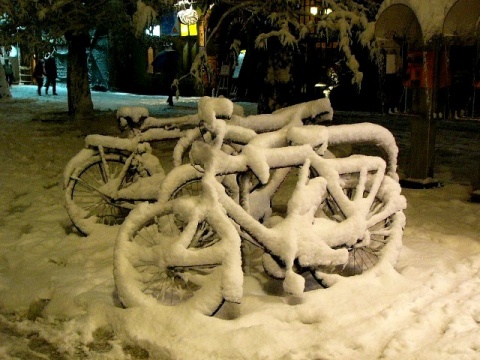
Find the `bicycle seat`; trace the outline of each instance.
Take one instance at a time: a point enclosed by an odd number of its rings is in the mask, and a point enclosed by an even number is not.
[[[113,149],[122,150],[130,152],[148,152],[150,147],[148,143],[139,144],[138,141],[132,141],[131,139],[117,138],[109,136],[103,135],[94,134],[86,135],[85,141],[86,147],[100,147]]]
[[[140,126],[144,120],[148,118],[149,114],[148,109],[144,107],[120,107],[117,111],[116,116],[119,123],[119,127],[123,130],[128,127],[132,127],[132,128]]]
[[[207,124],[212,125],[214,124],[216,119],[231,119],[234,109],[234,105],[232,101],[226,98],[221,97],[217,98],[213,98],[205,96],[199,100],[198,105],[198,111],[199,119],[205,121]]]

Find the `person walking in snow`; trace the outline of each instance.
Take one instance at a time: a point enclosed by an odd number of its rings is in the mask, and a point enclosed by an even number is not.
[[[43,85],[44,80],[44,76],[46,75],[44,63],[44,59],[40,59],[36,65],[33,73],[33,77],[34,77],[37,84],[37,92],[40,97],[41,95],[41,89]]]
[[[176,93],[178,82],[179,81],[175,81],[177,74],[178,69],[179,53],[172,48],[172,44],[169,44],[166,49],[160,52],[153,61],[152,64],[155,72],[160,72],[163,74],[164,80],[167,90],[168,97],[167,101],[170,106],[173,106],[173,97]]]
[[[9,86],[11,86],[13,82],[14,78],[14,75],[13,68],[9,60],[10,59],[5,59],[4,69],[7,82]]]
[[[50,54],[47,54],[45,62],[45,71],[46,77],[45,92],[48,96],[48,92],[51,84],[53,96],[54,95],[58,95],[56,92],[56,88],[57,68],[55,58],[53,54],[54,53]]]

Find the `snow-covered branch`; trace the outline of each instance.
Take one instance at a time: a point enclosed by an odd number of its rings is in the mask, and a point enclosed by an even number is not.
[[[157,17],[158,13],[151,7],[145,4],[142,0],[137,0],[137,9],[133,17],[133,21],[134,25],[135,33],[137,36],[143,33],[146,27],[148,27],[153,21]]]

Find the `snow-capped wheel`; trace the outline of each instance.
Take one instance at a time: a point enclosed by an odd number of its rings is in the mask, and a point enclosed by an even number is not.
[[[173,199],[178,197],[189,196],[197,196],[201,194],[202,190],[202,188],[201,177],[196,177],[196,176],[181,184],[170,193],[169,199]]]
[[[335,282],[335,277],[330,275],[351,276],[358,275],[377,266],[382,262],[386,261],[393,266],[395,265],[402,246],[402,240],[405,223],[405,217],[403,211],[405,207],[405,200],[401,193],[400,185],[389,176],[385,176],[367,215],[367,225],[366,238],[347,248],[349,254],[347,262],[343,265],[330,267],[324,266],[311,269],[313,277],[323,286],[329,286],[330,280]],[[324,217],[340,222],[346,220],[335,199],[329,194],[317,213]],[[358,177],[350,176],[343,181],[344,192],[352,201],[357,195]],[[371,187],[371,182],[367,182],[363,195],[363,199],[369,194]]]
[[[104,159],[98,153],[93,155],[75,169],[66,188],[65,195],[66,210],[74,226],[84,235],[89,235],[98,224],[111,226],[121,224],[133,206],[133,201],[125,200],[115,200],[108,194],[113,186],[119,190],[130,185],[142,177],[152,175],[155,171],[149,168],[147,164],[142,164],[141,168],[137,166],[130,166],[122,177],[127,157],[119,153],[106,153]]]
[[[172,199],[185,196],[198,196],[202,191],[202,186],[201,181],[203,173],[199,171],[189,164],[183,164],[185,165],[180,165],[172,169],[163,180],[161,186],[158,201],[161,202],[166,202]]]
[[[118,294],[123,305],[127,307],[138,306],[186,306],[197,310],[206,315],[213,315],[223,303],[222,286],[223,255],[225,251],[221,233],[217,232],[205,215],[198,211],[201,206],[198,198],[182,198],[162,203],[142,204],[132,212],[119,231],[114,252],[114,275]]]
[[[201,194],[203,190],[201,181],[204,173],[198,170],[190,164],[184,164],[175,168],[166,176],[162,182],[158,202],[164,202],[176,198],[184,196],[197,196]],[[236,199],[238,196],[238,187],[235,180],[235,175],[229,175],[225,176],[218,176],[217,178],[225,188],[228,195]]]

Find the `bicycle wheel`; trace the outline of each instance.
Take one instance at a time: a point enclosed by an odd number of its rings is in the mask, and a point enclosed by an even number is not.
[[[165,178],[162,182],[158,202],[165,202],[172,199],[187,196],[199,196],[202,192],[202,185],[201,181],[204,174],[189,164],[184,164],[173,169]],[[238,186],[235,178],[235,174],[224,176],[218,176],[217,180],[222,183],[228,195],[234,199],[238,199]]]
[[[202,190],[202,186],[201,181],[203,174],[195,169],[192,165],[186,164],[174,169],[175,176],[170,176],[166,183],[162,185],[161,195],[158,201],[167,201],[176,198],[186,196],[197,196],[201,194]]]
[[[124,177],[120,178],[128,156],[118,153],[106,153],[103,161],[100,154],[96,153],[89,158],[75,169],[66,188],[65,199],[67,212],[74,226],[84,235],[89,235],[98,224],[111,226],[121,224],[130,211],[134,202],[126,200],[116,200],[109,195],[110,188],[121,190],[136,182],[140,177],[150,176],[155,172],[146,162],[141,170],[138,166],[131,166],[126,172]]]
[[[405,198],[401,194],[400,184],[388,176],[385,176],[367,215],[367,228],[366,235],[369,241],[361,241],[347,248],[349,256],[346,263],[338,266],[324,266],[311,269],[314,277],[321,285],[328,286],[328,275],[352,276],[360,274],[379,265],[382,261],[386,261],[395,266],[402,244],[402,240],[405,218],[403,211],[406,205]],[[329,194],[321,206],[317,215],[339,222],[345,221],[345,217],[337,203],[336,199]],[[343,191],[351,201],[357,197],[359,177],[351,175],[343,178]],[[364,199],[369,194],[372,183],[368,181],[362,195]]]
[[[211,226],[211,220],[199,210],[202,206],[199,198],[171,200],[165,203],[142,204],[130,214],[118,234],[114,254],[114,274],[117,291],[123,305],[127,307],[136,306],[186,306],[199,311],[206,315],[214,315],[224,302],[222,292],[222,282],[225,277],[223,261],[224,254],[235,250],[227,248],[223,239],[226,234],[217,231],[215,226]]]

